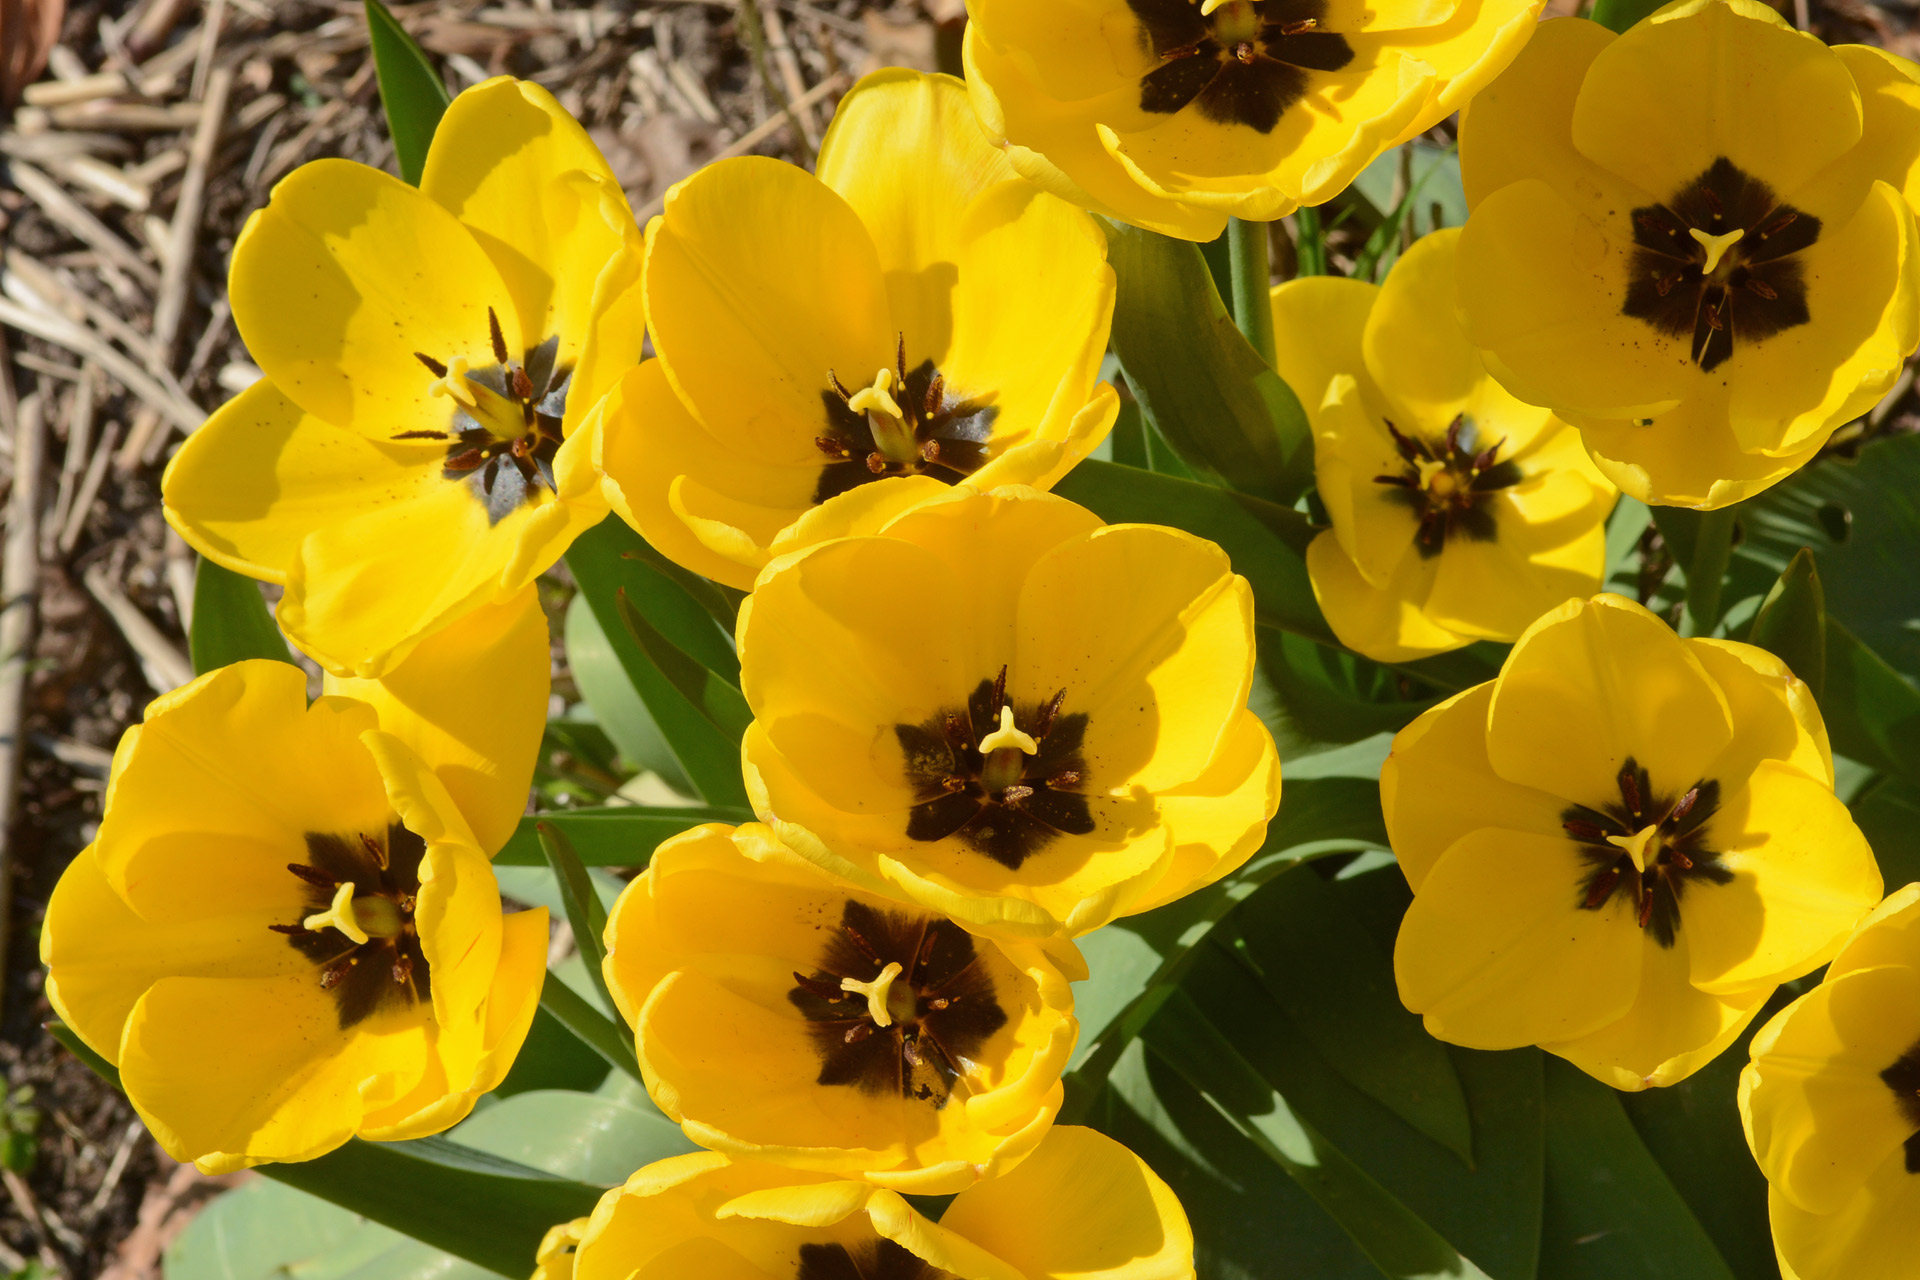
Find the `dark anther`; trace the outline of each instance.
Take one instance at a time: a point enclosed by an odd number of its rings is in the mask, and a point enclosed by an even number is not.
[[[1459,437],[1466,423],[1465,414],[1457,414],[1448,425],[1445,436],[1445,446],[1447,453],[1451,454],[1459,452]]]
[[[865,1039],[875,1031],[875,1025],[870,1022],[861,1022],[847,1029],[842,1038],[844,1043],[849,1044],[857,1043]]]
[[[1679,825],[1691,811],[1700,798],[1702,788],[1695,786],[1687,791],[1675,805],[1664,821],[1662,825]]]
[[[1284,36],[1291,36],[1318,29],[1317,19],[1308,18],[1282,25],[1279,32]]]
[[[1402,473],[1373,476],[1374,483],[1389,487],[1389,499],[1412,509],[1416,520],[1415,548],[1425,559],[1439,554],[1450,537],[1457,535],[1480,541],[1494,540],[1500,531],[1487,501],[1492,494],[1519,482],[1524,476],[1515,463],[1496,461],[1504,439],[1480,448],[1480,434],[1471,419],[1457,414],[1438,442],[1432,443],[1402,431],[1391,420],[1383,423],[1406,467]]]
[[[920,457],[925,461],[931,463],[939,463],[941,450],[938,440],[928,440],[920,445],[918,452]]]
[[[1250,65],[1254,62],[1256,55],[1256,49],[1252,42],[1243,41],[1236,44],[1233,49],[1233,57],[1242,64]]]
[[[1629,813],[1637,820],[1643,812],[1642,799],[1639,788],[1634,761],[1630,759],[1618,774],[1617,781],[1621,794],[1627,805]]]
[[[820,999],[830,1003],[841,1003],[850,994],[836,985],[805,976],[797,972],[792,973],[796,983]]]
[[[846,457],[847,453],[846,447],[838,441],[828,437],[820,436],[815,438],[816,447],[829,456],[838,459]]]
[[[303,925],[293,925],[273,924],[268,926],[271,931],[290,936],[298,936],[306,931]]]
[[[1629,261],[1623,313],[1644,321],[1671,338],[1688,342],[1691,358],[1703,372],[1713,370],[1731,356],[1737,343],[1757,342],[1808,321],[1806,281],[1799,253],[1819,240],[1821,220],[1781,203],[1768,185],[1721,156],[1664,203],[1635,208],[1629,217],[1635,243]],[[1691,232],[1721,236],[1737,230],[1744,233],[1713,256],[1713,269],[1708,272],[1709,250]]]
[[[1732,881],[1733,873],[1721,864],[1721,854],[1707,844],[1707,824],[1718,809],[1719,784],[1703,779],[1676,797],[1656,791],[1647,771],[1630,757],[1615,778],[1619,796],[1596,808],[1574,805],[1561,814],[1563,828],[1577,845],[1587,868],[1580,882],[1580,907],[1598,911],[1621,892],[1626,892],[1636,920],[1663,947],[1672,947],[1679,927],[1682,896],[1697,884],[1724,885]],[[1653,822],[1659,828],[1644,852],[1644,870],[1620,844]]]
[[[929,382],[923,400],[922,415],[929,418],[934,416],[943,402],[944,388],[944,376],[936,371]]]
[[[1588,909],[1596,909],[1607,901],[1617,886],[1622,874],[1618,867],[1610,868],[1595,880],[1589,888],[1583,905]]]
[[[316,868],[298,863],[289,863],[286,868],[297,877],[307,883],[326,890],[330,894],[338,883],[335,879]]]
[[[449,456],[443,464],[443,470],[453,472],[466,472],[477,468],[487,460],[487,455],[481,447],[470,447]]]
[[[1066,696],[1066,691],[1063,687],[1046,703],[1033,727],[1033,737],[1042,738],[1050,731],[1064,704]]]
[[[847,936],[863,955],[884,967],[884,963],[881,959],[880,955],[866,937],[851,924],[845,924],[843,929]]]
[[[843,402],[850,400],[852,395],[837,378],[834,370],[829,369],[827,375],[828,381],[830,386]]]
[[[1003,664],[993,682],[991,687],[990,714],[997,719],[1000,708],[1005,705],[1005,695],[1008,672],[1008,664]]]
[[[868,454],[865,461],[865,465],[869,471],[876,475],[884,474],[887,469],[887,461],[883,454],[876,451]]]
[[[1597,824],[1579,819],[1572,819],[1563,823],[1564,829],[1581,841],[1593,843],[1604,842],[1606,833]]]
[[[1203,118],[1221,124],[1245,126],[1265,135],[1272,132],[1284,115],[1312,89],[1316,73],[1338,71],[1350,63],[1355,53],[1343,35],[1323,29],[1328,0],[1262,0],[1255,4],[1234,3],[1206,15],[1190,0],[1127,0],[1141,24],[1141,47],[1155,58],[1154,67],[1141,78],[1139,104],[1144,111],[1171,115],[1195,104]]]
[[[430,430],[410,430],[405,432],[397,433],[389,438],[396,440],[436,440],[443,441],[448,438],[445,432]]]
[[[826,429],[819,438],[835,447],[820,446],[827,459],[815,488],[814,501],[819,503],[878,478],[899,475],[925,475],[954,484],[976,472],[987,460],[996,408],[972,399],[954,397],[930,359],[911,369],[907,368],[904,332],[896,340],[897,385],[889,389],[913,444],[913,455],[897,460],[880,447],[870,415],[853,411],[849,403],[854,395],[829,368],[826,389],[820,393]]]
[[[301,909],[292,921],[267,926],[318,969],[319,986],[335,996],[340,1028],[350,1028],[394,1001],[407,1005],[431,999],[431,976],[414,921],[425,842],[396,821],[382,834],[360,831],[345,835],[308,833],[308,862],[287,864],[298,886]],[[355,899],[387,898],[401,918],[396,932],[357,943],[332,925],[310,930],[303,921],[328,909],[340,885],[351,885]]]
[[[371,834],[362,831],[359,836],[362,847],[377,865],[384,867],[386,862],[386,852],[383,846],[373,838]]]
[[[1067,788],[1077,785],[1081,779],[1081,774],[1074,770],[1063,770],[1049,778],[1046,783],[1052,788]]]
[[[322,971],[319,982],[323,990],[331,990],[339,986],[357,962],[349,956],[328,966]]]
[[[513,383],[516,396],[523,402],[529,402],[533,399],[534,387],[531,378],[524,368],[516,367],[513,371]]]
[[[509,361],[509,354],[498,318],[492,307],[488,307],[488,319],[492,349],[496,363],[505,366]]]
[[[902,1056],[911,1067],[918,1067],[924,1065],[924,1060],[919,1052],[916,1042],[912,1036],[903,1034],[902,1043]]]
[[[1001,798],[1004,803],[1012,804],[1034,795],[1034,788],[1026,785],[1015,785],[1002,789]]]
[[[424,353],[415,351],[414,356],[419,361],[437,378],[445,378],[448,373],[448,366]]]
[[[898,331],[897,335],[896,370],[900,386],[904,390],[907,379],[906,356],[905,344],[903,331]]]
[[[393,979],[396,983],[404,985],[411,982],[413,962],[410,956],[402,954],[395,959],[391,967],[391,972]]]

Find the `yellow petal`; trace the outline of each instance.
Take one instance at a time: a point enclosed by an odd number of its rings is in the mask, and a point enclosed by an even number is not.
[[[1891,893],[1865,917],[1829,967],[1829,979],[1854,969],[1886,964],[1911,964],[1920,969],[1915,957],[1920,957],[1920,884],[1910,884]]]
[[[1579,419],[1581,433],[1596,466],[1624,492],[1648,503],[1716,509],[1748,497],[1782,480],[1814,457],[1825,436],[1801,452],[1778,456],[1742,451],[1728,416],[1729,388],[1711,383],[1672,409],[1645,419]]]
[[[1858,207],[1874,180],[1888,181],[1913,204],[1920,195],[1920,71],[1905,58],[1868,45],[1842,45],[1831,50],[1849,72],[1861,97],[1862,127],[1860,142],[1792,195],[1794,201],[1805,200],[1808,211],[1823,217],[1847,217]]]
[[[383,439],[405,430],[444,430],[452,414],[447,400],[429,394],[437,379],[414,355],[419,351],[446,365],[461,357],[477,369],[494,363],[488,316],[492,308],[510,353],[525,349],[517,311],[499,273],[469,231],[437,202],[383,172],[349,161],[326,159],[306,164],[276,186],[269,204],[250,219],[236,244],[229,284],[235,322],[255,361],[292,401],[324,421]]]
[[[1914,1128],[1903,1113],[1900,1097],[1880,1076],[1920,1039],[1920,971],[1900,965],[1855,970],[1820,984],[1788,1008],[1755,1039],[1754,1058],[1742,1083],[1742,1107],[1753,1152],[1777,1193],[1798,1209],[1822,1215],[1843,1211],[1859,1196],[1883,1160],[1899,1157],[1901,1147]]]
[[[1449,538],[1439,557],[1432,590],[1425,603],[1426,614],[1438,625],[1466,636],[1498,640],[1515,640],[1535,618],[1569,599],[1587,597],[1600,588],[1606,557],[1604,518],[1611,501],[1607,490],[1572,471],[1549,473],[1520,491],[1497,493],[1486,502],[1498,533],[1490,542],[1457,535]],[[1527,508],[1528,501],[1574,507],[1576,520],[1536,523]],[[1565,526],[1576,523],[1578,515],[1586,518],[1585,528],[1570,539]]]
[[[1409,539],[1381,587],[1367,581],[1341,546],[1337,535],[1330,531],[1318,534],[1308,548],[1306,563],[1316,600],[1340,643],[1377,661],[1399,662],[1463,647],[1471,638],[1440,626],[1422,610],[1437,571],[1434,562],[1420,557]]]
[[[1474,97],[1464,110],[1460,127],[1462,180],[1469,206],[1475,209],[1493,192],[1522,179],[1541,178],[1588,215],[1607,214],[1632,205],[1639,196],[1629,184],[1574,149],[1571,130],[1576,101],[1590,66],[1617,37],[1600,23],[1564,16],[1543,22],[1506,71]]]
[[[1722,156],[1746,172],[1762,176],[1777,192],[1791,192],[1860,140],[1861,116],[1858,93],[1844,64],[1814,36],[1796,31],[1772,9],[1753,0],[1692,0],[1665,8],[1658,20],[1635,25],[1597,56],[1587,74],[1571,121],[1573,142],[1583,154],[1661,199],[1682,189]]]
[[[1030,1277],[1074,1276],[1097,1280],[1188,1280],[1193,1276],[1193,1237],[1184,1212],[1173,1192],[1140,1158],[1114,1140],[1087,1127],[1056,1126],[1033,1154],[1009,1174],[961,1192],[941,1218],[941,1227],[969,1239]]]
[[[1618,775],[1629,757],[1650,773],[1655,794],[1677,793],[1704,777],[1704,770],[1730,742],[1732,732],[1725,698],[1687,647],[1650,611],[1620,597],[1600,594],[1589,601],[1573,601],[1543,617],[1519,640],[1502,670],[1489,714],[1488,751],[1494,769],[1507,780],[1592,807],[1616,801],[1619,794]]]
[[[1629,1092],[1679,1083],[1717,1057],[1739,1036],[1764,1006],[1775,988],[1765,985],[1727,996],[1716,996],[1697,990],[1688,980],[1690,938],[1684,925],[1672,948],[1662,947],[1649,931],[1641,930],[1643,959],[1638,993],[1629,1012],[1614,1022],[1580,1039],[1541,1045],[1611,1087]]]
[[[1371,381],[1362,352],[1362,337],[1380,291],[1376,285],[1346,277],[1304,276],[1272,287],[1271,304],[1275,330],[1275,367],[1313,421],[1332,381],[1339,373]],[[1377,388],[1361,384],[1362,400],[1378,400]]]
[[[343,1032],[338,1026],[338,1004],[310,972],[296,977],[233,979],[166,977],[140,999],[128,1022],[118,1056],[123,1086],[156,1140],[176,1159],[194,1161],[206,1172],[226,1172],[267,1160],[308,1160],[337,1147],[353,1135],[365,1110],[406,1091],[425,1068],[428,1044],[415,1014],[381,1014]]]
[[[1873,855],[1847,809],[1824,782],[1814,781],[1790,766],[1772,760],[1760,762],[1744,788],[1736,791],[1725,781],[1721,809],[1707,822],[1705,845],[1722,853],[1721,865],[1734,874],[1730,884],[1691,886],[1681,899],[1682,928],[1690,934],[1693,983],[1706,991],[1726,993],[1798,978],[1832,958],[1850,931],[1882,897],[1883,881]]]
[[[1902,1280],[1911,1273],[1916,1240],[1913,1225],[1920,1216],[1920,1180],[1906,1170],[1903,1154],[1896,1153],[1883,1160],[1863,1190],[1834,1214],[1813,1214],[1797,1208],[1777,1188],[1769,1189],[1769,1216],[1784,1275],[1791,1280]]]
[[[638,251],[638,232],[610,167],[580,124],[540,85],[498,76],[459,93],[436,128],[420,184],[423,193],[456,215],[488,253],[513,297],[528,346],[558,336],[558,363],[574,364],[593,325],[593,297],[597,279],[610,260],[626,250]],[[610,207],[602,217],[598,190],[605,190]],[[635,334],[631,359],[638,360],[639,338]]]
[[[815,437],[823,433],[827,373],[836,370],[844,381],[895,362],[897,333],[874,240],[846,201],[794,165],[747,156],[710,165],[670,191],[663,215],[648,228],[645,290],[653,343],[676,392],[716,439],[774,465],[820,464]]]
[[[1834,776],[1828,737],[1817,705],[1808,689],[1778,657],[1751,644],[1697,636],[1686,643],[1726,698],[1735,734],[1725,753],[1708,767],[1708,775],[1717,778],[1745,778],[1764,759],[1786,762],[1803,774],[1830,787]]]
[[[1502,1049],[1585,1036],[1619,1019],[1631,1007],[1640,984],[1644,936],[1621,894],[1596,911],[1581,910],[1578,891],[1586,867],[1571,840],[1487,828],[1461,837],[1430,869],[1403,920],[1393,959],[1401,998],[1435,1037],[1472,1048]]]
[[[1549,837],[1562,835],[1564,802],[1542,792],[1508,782],[1493,771],[1487,755],[1487,716],[1495,686],[1487,681],[1430,709],[1397,734],[1381,773],[1382,810],[1391,845],[1411,888],[1418,894],[1429,871],[1448,847],[1475,830],[1493,826]]]
[[[1466,407],[1467,400],[1486,376],[1476,350],[1467,341],[1454,314],[1456,229],[1445,229],[1422,237],[1395,262],[1369,316],[1364,335],[1365,360],[1374,378],[1395,400],[1421,415],[1414,423],[1401,423],[1403,431],[1418,424],[1442,428]],[[1499,434],[1489,425],[1483,427],[1483,436]]]
[[[1278,752],[1264,723],[1251,710],[1243,710],[1208,770],[1194,781],[1172,788],[1159,797],[1160,810],[1175,843],[1174,859],[1157,882],[1125,907],[1125,915],[1148,911],[1231,874],[1259,849],[1281,799],[1281,770]]]
[[[534,586],[528,585],[502,603],[478,608],[426,640],[381,680],[326,677],[326,692],[355,698],[374,708],[381,728],[397,737],[438,776],[473,831],[481,849],[491,856],[511,835],[525,809],[548,708],[550,655],[547,628]]]

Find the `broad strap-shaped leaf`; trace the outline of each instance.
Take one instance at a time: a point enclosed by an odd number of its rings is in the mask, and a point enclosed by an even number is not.
[[[1129,384],[1145,414],[1196,472],[1243,492],[1289,504],[1312,483],[1312,441],[1306,417],[1292,391],[1253,348],[1228,313],[1197,245],[1108,221],[1109,258],[1118,279],[1111,340]]]
[[[1331,1215],[1387,1277],[1487,1277],[1485,1273],[1328,1141],[1243,1058],[1231,1042],[1182,994],[1175,994],[1143,1033],[1144,1044],[1198,1091],[1230,1124],[1278,1165]]]
[[[566,834],[553,824],[544,821],[536,824],[536,833],[545,858],[555,875],[568,921],[574,935],[575,944],[595,988],[609,1010],[617,1008],[609,990],[604,973],[605,948],[604,935],[608,918],[607,910]],[[542,1004],[546,1006],[546,990],[554,985],[551,975],[543,988]]]
[[[625,553],[626,557],[644,563],[679,586],[693,601],[701,606],[728,634],[732,634],[737,624],[738,612],[746,594],[703,577],[671,561],[643,540],[639,540],[638,545]]]
[[[1345,906],[1335,886],[1305,869],[1276,879],[1242,906],[1231,923],[1236,951],[1253,967],[1271,997],[1340,1076],[1459,1157],[1464,1168],[1474,1164],[1472,1123],[1461,1083],[1445,1050],[1399,1002],[1390,958],[1375,946]]]
[[[381,95],[401,177],[412,186],[419,183],[431,141],[450,100],[445,84],[424,53],[380,0],[365,0],[370,42]]]
[[[550,970],[545,977],[540,998],[540,1008],[609,1064],[636,1080],[641,1080],[641,1075],[631,1040],[624,1030],[575,992]]]
[[[692,706],[720,732],[738,744],[753,717],[737,683],[737,673],[734,683],[690,657],[649,624],[622,588],[616,595],[616,604],[624,626],[652,662]]]
[[[626,553],[642,545],[638,535],[617,517],[611,516],[575,540],[565,559],[603,636],[689,783],[711,804],[748,805],[741,773],[738,738],[724,732],[680,690],[629,631],[620,613],[620,593],[625,590],[650,627],[680,652],[719,677],[739,680],[729,640],[716,626],[711,616],[676,584]]]
[[[515,1280],[529,1273],[540,1241],[553,1224],[590,1213],[606,1188],[552,1175],[528,1166],[436,1137],[378,1144],[357,1138],[313,1161],[259,1166],[259,1172]],[[119,1073],[62,1024],[52,1023],[47,1029],[105,1080],[119,1087]]]
[[[1810,548],[1801,548],[1761,604],[1746,640],[1777,655],[1811,690],[1818,700],[1824,688],[1826,661],[1826,615],[1824,593]]]
[[[629,805],[543,813],[526,817],[493,860],[496,866],[547,866],[536,828],[538,824],[549,823],[568,837],[581,864],[588,866],[645,867],[656,847],[664,840],[701,824],[713,822],[740,824],[754,820],[751,811],[744,808],[703,806],[682,808]]]
[[[1824,688],[1820,706],[1834,751],[1912,782],[1920,782],[1920,690],[1830,614],[1827,619]]]
[[[269,612],[257,582],[202,557],[196,568],[190,636],[191,658],[196,675],[236,662],[252,659],[270,659],[293,663],[290,650]]]
[[[1546,1060],[1547,1164],[1546,1200],[1542,1238],[1541,1274],[1554,1280],[1617,1280],[1621,1277],[1670,1276],[1696,1280],[1734,1280],[1731,1270],[1630,1123],[1613,1091],[1558,1058]]]

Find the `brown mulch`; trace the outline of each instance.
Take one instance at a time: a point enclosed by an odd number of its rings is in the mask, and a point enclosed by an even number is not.
[[[0,1275],[32,1263],[71,1279],[156,1280],[163,1248],[224,1181],[204,1178],[160,1154],[125,1103],[40,1029],[49,1016],[37,960],[38,927],[57,876],[97,830],[112,747],[149,699],[184,679],[194,560],[159,515],[159,475],[182,433],[257,375],[225,309],[225,265],[240,227],[282,175],[321,155],[393,166],[359,0],[0,0],[0,497],[23,555],[10,557],[5,599],[28,593],[34,608],[17,721],[9,717],[5,617],[0,627],[0,1099],[31,1086],[36,1156],[24,1176],[0,1176]],[[455,91],[496,73],[520,75],[549,86],[600,142],[643,221],[670,185],[716,156],[756,152],[808,163],[840,92],[875,65],[955,69],[964,0],[424,0],[392,8],[440,63]],[[1864,40],[1920,56],[1914,3],[1813,0],[1813,26],[1829,41]],[[33,486],[17,472],[36,419],[44,424]]]

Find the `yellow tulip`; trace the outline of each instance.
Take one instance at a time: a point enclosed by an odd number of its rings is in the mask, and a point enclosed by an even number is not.
[[[739,615],[743,691],[756,717],[744,739],[747,790],[758,812],[794,850],[859,888],[952,915],[972,931],[1016,939],[1075,935],[1182,895],[1239,867],[1259,845],[1279,802],[1280,768],[1271,736],[1247,705],[1254,659],[1251,591],[1214,543],[1151,524],[1109,526],[1069,501],[1016,486],[982,494],[961,486],[876,528],[773,562]]]
[[[553,564],[574,537],[608,512],[592,459],[600,398],[639,357],[643,339],[640,236],[616,180],[584,130],[539,86],[500,77],[461,93],[438,125],[418,191],[376,169],[336,159],[302,165],[248,222],[235,246],[229,284],[235,323],[266,378],[227,404],[184,444],[162,486],[168,520],[200,553],[234,570],[286,587],[277,620],[303,651],[340,676],[379,677],[425,637],[471,609],[507,598]]]
[[[949,1194],[1017,1164],[1044,1138],[1063,1096],[1060,1079],[1077,1036],[1068,981],[1036,946],[974,938],[948,919],[848,888],[776,842],[766,827],[708,825],[669,840],[622,894],[607,924],[605,974],[620,1011],[636,1032],[637,1055],[651,1097],[698,1144],[730,1155],[853,1178],[908,1193]]]
[[[1724,1050],[1780,984],[1820,967],[1882,894],[1880,870],[1847,809],[1835,795],[1826,733],[1808,689],[1775,657],[1750,645],[1711,639],[1680,640],[1655,614],[1611,594],[1569,602],[1541,618],[1517,643],[1498,677],[1430,710],[1397,736],[1380,785],[1389,840],[1414,893],[1395,950],[1400,997],[1438,1039],[1485,1050],[1537,1044],[1616,1088],[1632,1090],[1680,1081]]]
[[[960,1192],[936,1224],[891,1190],[702,1153],[655,1162],[603,1198],[584,1227],[571,1223],[550,1233],[540,1255],[546,1280],[842,1280],[848,1277],[897,1280],[1194,1280],[1193,1239],[1184,1211],[1168,1186],[1124,1146],[1091,1129],[1060,1126],[1015,1170]]]
[[[547,697],[547,631],[530,587],[506,605],[486,608],[430,640],[365,699],[329,693],[308,706],[305,673],[288,663],[252,660],[223,668],[155,701],[117,749],[98,838],[72,862],[53,892],[40,940],[50,1003],[83,1040],[119,1067],[123,1088],[167,1153],[215,1174],[263,1162],[313,1159],[349,1140],[413,1138],[450,1128],[504,1077],[530,1025],[544,974],[548,923],[544,908],[504,917],[488,858],[511,830],[530,783]],[[472,715],[470,685],[483,678],[492,692],[491,716]]]
[[[1103,234],[1091,217],[1024,182],[983,136],[955,79],[892,69],[865,78],[842,102],[820,152],[817,177],[771,158],[734,158],[707,167],[673,189],[647,233],[645,295],[656,360],[629,373],[608,404],[602,461],[614,507],[660,551],[687,568],[744,590],[767,560],[831,535],[872,507],[897,509],[953,483],[1051,485],[1104,438],[1118,410],[1117,395],[1097,378],[1108,336],[1115,288]]]
[[[1375,157],[1435,126],[1508,65],[1535,29],[1540,0],[1406,0],[1370,5],[1313,0],[971,0],[964,49],[968,87],[980,119],[1021,173],[1063,198],[1109,217],[1184,239],[1206,241],[1220,234],[1229,215],[1266,221],[1337,196]]]
[[[1769,1210],[1776,1249],[1785,1280],[1908,1280],[1920,1251],[1920,884],[1910,884],[1887,898],[1842,946],[1820,985],[1797,1000],[1755,1034],[1738,1099],[1749,1144],[1769,1182]]]
[[[1548,406],[1581,429],[1595,462],[1623,491],[1649,502],[1709,509],[1727,505],[1772,485],[1811,458],[1838,426],[1868,410],[1891,386],[1920,337],[1920,272],[1911,204],[1920,194],[1920,71],[1903,59],[1863,46],[1826,47],[1756,0],[1681,0],[1618,36],[1581,18],[1548,21],[1506,74],[1474,100],[1462,123],[1460,161],[1472,214],[1460,243],[1460,298],[1469,334],[1507,388],[1525,402]]]
[[[1478,639],[1513,641],[1538,615],[1570,598],[1597,592],[1605,568],[1605,521],[1617,492],[1591,465],[1576,433],[1546,411],[1520,403],[1495,382],[1462,332],[1454,313],[1456,229],[1426,235],[1396,262],[1383,286],[1336,277],[1303,277],[1272,289],[1278,369],[1306,408],[1314,432],[1317,487],[1334,526],[1310,543],[1306,567],[1322,610],[1341,643],[1379,661],[1400,661],[1464,646]]]

